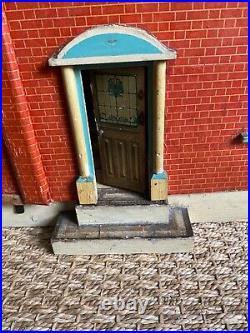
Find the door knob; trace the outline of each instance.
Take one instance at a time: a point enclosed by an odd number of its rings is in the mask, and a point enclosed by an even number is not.
[[[98,129],[98,136],[102,136],[104,132],[101,128],[99,131]]]

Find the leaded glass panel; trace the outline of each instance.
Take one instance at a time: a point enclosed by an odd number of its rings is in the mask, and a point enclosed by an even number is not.
[[[136,103],[137,95],[136,75],[125,75],[103,74],[96,74],[97,100],[97,105],[99,113],[99,121],[105,123],[112,123],[136,127],[138,124],[138,115]]]

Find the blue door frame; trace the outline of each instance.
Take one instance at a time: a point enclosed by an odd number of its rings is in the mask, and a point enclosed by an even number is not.
[[[93,155],[92,147],[89,129],[87,111],[82,80],[84,80],[84,76],[81,72],[85,70],[109,68],[118,68],[141,67],[146,67],[146,87],[147,91],[146,110],[147,118],[146,139],[147,175],[148,185],[152,176],[153,162],[152,156],[153,138],[153,98],[152,94],[153,88],[153,62],[135,62],[133,63],[127,63],[92,65],[86,65],[74,66],[75,75],[77,83],[79,103],[81,110],[81,116],[82,122],[87,153],[88,165],[90,172],[89,178],[84,181],[96,181],[94,162]]]

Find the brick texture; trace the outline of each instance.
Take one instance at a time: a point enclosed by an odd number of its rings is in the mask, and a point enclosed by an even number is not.
[[[27,102],[26,97],[20,76],[18,65],[13,47],[5,15],[3,12],[3,35],[3,85],[2,89],[3,93],[3,118],[2,118],[4,142],[14,169],[17,183],[23,199],[27,203],[48,203],[50,198],[48,185],[35,135],[32,124],[29,112],[29,106]],[[5,164],[5,172],[7,172],[6,168],[8,164]]]
[[[19,193],[18,188],[12,168],[10,164],[10,161],[7,155],[7,152],[5,147],[3,144],[2,155],[2,193],[5,194],[17,194]]]
[[[78,173],[70,126],[65,103],[61,77],[58,69],[48,67],[47,60],[58,48],[89,27],[100,24],[122,23],[146,29],[166,45],[177,50],[177,59],[169,62],[167,72],[165,154],[165,167],[169,174],[169,194],[247,189],[247,147],[234,139],[238,134],[247,128],[247,68],[248,22],[246,2],[176,2],[162,3],[118,3],[44,2],[22,3],[5,2],[5,8],[20,74],[30,111],[30,115],[52,199],[62,201],[74,199],[76,195],[75,180]],[[9,99],[8,88],[4,80],[6,90],[4,98]]]

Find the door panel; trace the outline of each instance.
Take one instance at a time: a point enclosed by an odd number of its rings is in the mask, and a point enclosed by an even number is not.
[[[129,189],[140,192],[145,192],[145,186],[146,165],[145,156],[145,126],[144,122],[145,116],[145,89],[144,68],[125,68],[119,69],[100,70],[92,72],[92,85],[94,100],[94,107],[99,136],[98,138],[100,151],[102,172],[102,183],[109,185]]]

